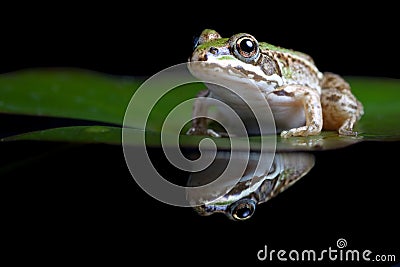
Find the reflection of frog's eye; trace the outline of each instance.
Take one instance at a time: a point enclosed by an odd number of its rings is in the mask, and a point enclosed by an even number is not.
[[[250,218],[253,214],[255,210],[256,205],[254,201],[249,199],[242,199],[230,205],[230,212],[234,220],[245,220]]]
[[[236,56],[241,60],[246,62],[249,63],[253,62],[258,58],[259,52],[258,41],[257,43],[256,39],[251,36],[246,35],[241,37],[240,37],[236,40],[235,44],[232,44],[233,51]]]

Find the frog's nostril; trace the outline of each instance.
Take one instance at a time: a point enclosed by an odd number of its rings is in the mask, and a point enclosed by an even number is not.
[[[189,61],[207,61],[207,54],[205,53],[194,53],[189,59]]]
[[[199,55],[197,60],[200,61],[207,61],[208,57],[207,59],[207,53],[203,52],[203,53]]]
[[[209,52],[215,55],[216,54],[218,53],[218,49],[214,47],[210,47]]]

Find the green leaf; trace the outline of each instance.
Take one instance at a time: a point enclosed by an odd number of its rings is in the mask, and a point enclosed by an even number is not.
[[[86,70],[78,69],[28,69],[11,73],[3,74],[0,77],[0,112],[4,113],[43,116],[59,117],[77,119],[90,120],[121,125],[126,107],[130,99],[134,92],[144,79],[138,78],[122,76],[114,76]]]
[[[83,143],[103,143],[108,144],[117,145],[121,144],[121,127],[101,126],[72,126],[70,127],[64,127],[48,129],[44,130],[25,133],[8,137],[1,139],[1,141],[5,142],[29,140],[40,141],[53,141],[60,142]],[[140,131],[138,130],[133,130],[133,132]]]
[[[5,142],[28,140],[35,141],[50,141],[79,143],[100,143],[114,145],[122,145],[122,128],[118,127],[102,126],[72,126],[70,127],[63,127],[25,133],[4,138],[0,141]],[[277,137],[276,142],[277,151],[306,151],[335,149],[344,147],[364,140],[363,138],[357,137],[338,137],[336,133],[326,131],[317,136],[289,138],[286,139]],[[144,136],[146,146],[158,147],[161,146],[161,142],[160,133],[148,131],[144,132],[143,130],[133,128],[125,129],[129,142],[125,141],[125,145],[142,145]],[[179,135],[179,143],[181,147],[192,148],[197,148],[199,143],[205,137],[201,136],[197,136]],[[231,145],[229,138],[217,138],[207,137],[213,140],[218,149],[230,149]],[[260,137],[249,137],[249,144],[252,150],[259,150],[261,142]],[[247,143],[246,138],[232,137],[236,143],[236,148],[241,149],[247,149]],[[171,141],[177,138],[167,133],[164,137],[167,141],[163,142],[164,147],[172,146],[175,144]],[[273,146],[274,136],[263,136],[266,145]],[[202,146],[205,149],[214,147],[209,143],[203,143]]]
[[[0,76],[0,112],[6,113],[50,116],[92,120],[102,122],[114,123],[117,127],[99,126],[78,126],[50,129],[13,136],[2,139],[3,142],[23,140],[61,141],[81,143],[103,143],[121,145],[121,127],[125,111],[132,96],[143,80],[131,77],[114,76],[83,70],[63,70],[29,70],[6,74]],[[301,137],[282,139],[277,136],[277,147],[278,151],[319,150],[340,148],[362,141],[377,141],[400,140],[400,107],[398,99],[400,99],[400,81],[395,79],[364,77],[345,77],[352,87],[354,93],[364,106],[365,114],[355,128],[360,134],[355,137],[346,137],[338,136],[336,132],[324,131],[319,136]],[[170,92],[156,104],[149,117],[146,127],[146,144],[152,146],[160,146],[159,132],[166,117],[174,106],[187,99],[194,97],[198,91],[204,87],[198,84],[184,85]],[[186,147],[196,147],[203,137],[180,135],[180,144]],[[219,148],[230,148],[230,143],[227,138],[214,139]],[[138,139],[138,144],[143,135],[143,131],[140,127],[136,129],[129,129],[133,136]],[[257,148],[260,143],[260,137],[250,137],[251,148]],[[188,110],[185,114],[176,114],[176,121],[181,121],[192,111]],[[144,104],[134,108],[138,115],[147,108]],[[129,125],[135,127],[135,121]]]
[[[1,142],[24,141],[51,141],[60,142],[83,143],[101,143],[113,145],[122,145],[122,128],[109,126],[72,126],[70,127],[63,127],[25,133],[0,139]],[[129,136],[129,142],[124,143],[128,145],[141,145],[143,137],[145,138],[146,145],[151,146],[161,146],[161,141],[160,134],[157,132],[145,131],[133,128],[127,128],[125,136]],[[196,147],[197,145],[204,137],[200,136],[196,136],[180,135],[180,144],[185,147]],[[217,144],[219,148],[224,149],[230,148],[230,144],[229,139],[223,138],[212,138]],[[169,140],[176,137],[167,134],[165,138]],[[244,147],[245,139],[242,140],[240,146]],[[258,145],[258,140],[254,140],[254,144]],[[167,141],[166,146],[170,145],[172,143]],[[206,143],[204,147],[208,147]]]
[[[351,85],[354,93],[364,106],[364,115],[356,127],[357,129],[365,140],[400,140],[400,80],[385,78],[359,77],[348,77],[347,79]]]

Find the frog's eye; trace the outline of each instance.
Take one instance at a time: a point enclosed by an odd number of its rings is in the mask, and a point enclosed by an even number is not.
[[[256,61],[259,55],[259,48],[257,40],[252,36],[248,35],[242,35],[244,36],[240,36],[234,41],[236,42],[231,43],[231,47],[235,55],[241,60],[248,63],[251,63]]]
[[[230,205],[230,212],[233,219],[238,220],[245,220],[250,218],[253,214],[255,210],[256,204],[253,200],[249,199],[241,199]]]

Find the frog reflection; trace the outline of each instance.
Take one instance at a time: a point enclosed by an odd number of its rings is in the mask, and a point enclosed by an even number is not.
[[[249,158],[249,162],[245,171],[241,178],[237,177],[232,178],[236,181],[239,180],[227,193],[216,199],[211,199],[203,204],[193,208],[201,215],[210,215],[216,213],[223,213],[230,219],[240,221],[250,219],[255,211],[257,205],[265,202],[272,198],[292,185],[311,170],[315,162],[314,154],[297,152],[295,153],[276,153],[271,168],[263,175],[255,175],[255,171],[259,154],[252,152]],[[212,165],[203,171],[191,174],[189,181],[189,186],[197,186],[201,184],[209,183],[211,179],[215,179],[221,171],[226,165],[230,155],[228,152],[218,152],[216,159]],[[214,191],[219,191],[225,189],[218,186]]]

